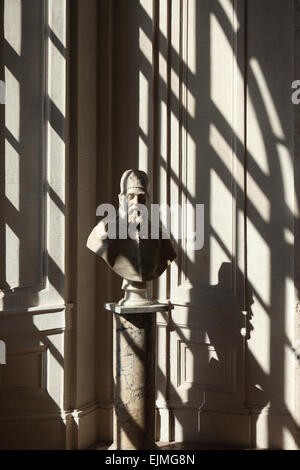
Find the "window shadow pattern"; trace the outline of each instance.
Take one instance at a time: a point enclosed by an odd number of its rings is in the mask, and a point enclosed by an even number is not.
[[[262,65],[261,52],[258,42],[255,50],[245,50],[247,57],[246,65],[237,63],[246,80],[246,90],[254,108],[257,121],[262,132],[268,163],[269,174],[265,174],[258,165],[255,157],[247,147],[247,138],[244,142],[236,134],[235,139],[239,148],[238,155],[245,155],[240,163],[266,196],[270,205],[270,220],[266,222],[245,192],[237,187],[243,206],[237,208],[246,215],[245,226],[249,220],[270,248],[270,300],[268,306],[247,276],[247,271],[236,273],[243,290],[243,302],[237,305],[233,298],[233,303],[239,312],[234,334],[240,338],[240,329],[244,327],[247,333],[242,339],[246,367],[245,380],[244,406],[251,413],[250,404],[257,405],[258,413],[270,403],[269,392],[271,388],[277,389],[276,402],[286,410],[288,430],[299,445],[298,428],[295,418],[285,405],[283,385],[285,376],[284,349],[293,347],[285,333],[285,296],[278,296],[276,287],[284,285],[287,277],[293,279],[294,275],[289,260],[294,254],[292,245],[285,240],[285,230],[293,231],[293,223],[298,224],[298,220],[287,206],[282,169],[279,163],[278,144],[290,146],[284,137],[290,134],[290,122],[280,122],[284,134],[276,141],[266,103],[249,62],[252,56]],[[171,135],[168,130],[168,159],[162,158],[159,151],[160,137],[158,88],[164,90],[168,112],[168,128],[170,128],[171,111],[180,122],[178,99],[169,87],[172,70],[171,59],[179,63],[182,59],[169,43],[172,29],[171,0],[167,1],[168,9],[168,36],[161,32],[137,1],[129,0],[128,16],[135,15],[137,22],[129,20],[131,39],[127,45],[130,57],[138,58],[131,72],[135,77],[135,85],[132,89],[130,128],[134,132],[123,141],[124,169],[138,165],[139,137],[149,147],[148,173],[153,176],[153,189],[155,194],[155,178],[164,170],[168,176],[168,191],[170,199],[170,182],[180,186],[188,202],[195,204],[204,202],[191,194],[172,170]],[[211,100],[209,94],[211,78],[209,74],[210,54],[210,43],[209,16],[214,14],[230,44],[234,35],[236,42],[240,35],[247,35],[247,29],[234,31],[218,0],[197,2],[195,43],[200,49],[197,54],[197,72],[192,72],[184,62],[180,64],[181,81],[186,77],[185,85],[193,96],[197,96],[196,109],[209,109],[211,120],[229,146],[233,143],[229,138],[234,131]],[[28,263],[28,256],[22,247],[22,232],[24,227],[25,203],[29,189],[23,186],[21,175],[26,170],[28,162],[20,163],[20,209],[18,214],[5,197],[5,161],[2,157],[0,161],[1,221],[0,239],[1,260],[7,259],[5,243],[5,224],[9,225],[20,241],[20,264]],[[20,83],[20,114],[25,122],[20,124],[20,140],[16,140],[8,128],[1,127],[1,155],[5,155],[5,138],[16,152],[22,155],[27,144],[26,117],[22,115],[22,103],[25,99],[20,72],[20,59],[5,41],[3,32],[4,10],[4,0],[1,4],[1,56],[5,58],[5,65]],[[253,302],[259,302],[268,314],[270,325],[270,370],[267,374],[246,344],[253,333]],[[209,188],[209,172],[213,169],[232,195],[232,188],[228,183],[232,176],[216,152],[209,147],[209,122],[202,122],[201,135],[206,144],[208,158],[197,153],[196,173],[201,175],[196,186]],[[220,266],[218,284],[210,285],[208,271],[204,293],[216,298],[228,283],[228,277],[232,278],[232,264],[236,262],[221,238],[208,223],[211,234],[215,237],[230,261]],[[137,121],[139,98],[139,67],[151,85],[149,90],[148,107],[151,113],[148,120],[153,123],[152,135],[145,136]],[[168,394],[180,404],[181,398],[170,379],[171,353],[167,342],[167,367],[165,371],[157,370],[158,382],[167,382]],[[64,118],[53,102],[49,101],[45,104],[49,110],[49,122],[64,141]],[[266,446],[280,448],[283,444],[284,428],[275,425],[270,415]],[[49,258],[49,270],[52,274],[51,283],[63,297],[64,275],[53,259]],[[141,54],[137,47],[140,29],[154,46],[153,63]],[[268,69],[261,65],[278,116],[282,103],[277,103],[273,78]],[[118,95],[114,92],[114,130],[127,122],[128,116],[127,112],[118,115]],[[168,62],[167,83],[157,74],[153,82],[153,66],[156,74],[159,54]],[[189,116],[189,133],[196,143],[199,135],[198,117]],[[61,213],[65,212],[64,204],[53,188],[47,185],[46,190]],[[247,13],[247,0],[245,0],[245,18],[249,28],[257,28],[267,36],[267,24],[254,25]],[[43,340],[63,369],[63,358],[49,338]],[[173,330],[183,341],[187,340],[169,314],[168,341]],[[116,16],[124,6],[123,0],[114,2],[114,20],[116,27],[123,19]],[[48,35],[63,57],[65,49],[53,32],[48,29]],[[6,282],[2,262],[0,272],[1,288],[5,293],[11,286]],[[40,185],[42,169],[39,159],[35,175],[31,175],[35,184]],[[278,263],[277,246],[284,247],[287,263]],[[255,420],[252,420],[250,446],[256,446]],[[182,421],[182,437],[184,441],[189,440],[189,431],[186,422]],[[156,21],[163,1],[154,0],[153,5]],[[26,37],[26,28],[22,27],[22,47],[29,47],[30,42]],[[37,294],[33,294],[25,308],[37,305]],[[4,293],[3,301],[4,309],[12,307],[8,296]],[[114,90],[119,90],[120,95],[126,93],[126,86],[121,89],[115,80]],[[204,402],[198,403],[200,419],[202,408],[210,392],[205,392]],[[21,286],[28,281],[20,266]],[[47,408],[57,409],[57,405],[48,398]],[[41,208],[38,201],[35,206],[36,214],[39,220]],[[39,344],[35,337],[29,347],[35,348]],[[113,154],[117,154],[120,143],[115,142]],[[209,333],[210,344],[216,343],[213,334]],[[115,43],[116,61],[121,57]],[[4,110],[1,106],[1,122],[5,121]],[[0,79],[4,79],[4,69],[2,63]],[[201,93],[199,96],[199,74],[201,74]],[[233,9],[238,3],[228,0]],[[224,321],[220,312],[216,321]],[[251,393],[252,404],[248,402],[249,389]],[[130,50],[133,41],[136,45],[135,51]],[[32,323],[31,333],[38,332]],[[126,77],[120,76],[120,82],[124,84]],[[199,301],[199,288],[194,298]],[[194,367],[197,368],[197,357],[194,357]],[[261,389],[254,388],[256,383],[261,384]],[[245,250],[245,261],[247,267],[247,250]],[[176,416],[177,421],[180,427],[180,416]],[[38,187],[39,195],[44,188]],[[180,255],[181,246],[176,246]],[[213,360],[209,367],[216,366]],[[278,189],[274,196],[274,185]],[[193,342],[193,331],[189,340]],[[170,289],[170,275],[167,281]],[[272,5],[280,3],[273,0]],[[290,8],[293,2],[287,2]],[[202,437],[200,429],[199,442]],[[218,358],[222,358],[221,350]],[[272,39],[272,30],[269,35]]]
[[[46,238],[47,224],[46,199],[51,200],[61,217],[65,217],[65,205],[60,196],[47,180],[47,165],[48,159],[46,143],[47,125],[51,127],[61,141],[65,143],[65,117],[49,96],[45,96],[46,84],[48,43],[49,39],[61,56],[66,57],[65,46],[47,24],[48,1],[31,0],[16,2],[16,9],[12,11],[8,1],[0,0],[1,60],[1,79],[6,81],[12,101],[1,107],[0,208],[0,289],[2,306],[0,316],[2,327],[0,333],[7,344],[7,366],[12,372],[0,371],[1,416],[0,445],[1,449],[27,449],[36,441],[36,449],[66,448],[66,421],[62,412],[67,402],[59,403],[57,397],[53,398],[49,388],[50,373],[49,366],[49,356],[56,363],[56,367],[64,373],[65,365],[61,341],[63,330],[39,328],[36,324],[43,324],[36,318],[50,313],[41,304],[40,294],[51,285],[64,306],[65,274],[48,251]],[[33,384],[30,375],[36,373],[27,360],[20,362],[28,357],[39,357],[40,353],[41,383]],[[46,416],[49,421],[49,434],[46,440],[39,425],[32,426],[31,418],[40,414]],[[13,416],[27,416],[14,434],[13,442],[6,428]],[[7,246],[7,230],[13,233],[18,243]],[[15,32],[9,27],[12,41],[8,41],[6,21],[15,22]],[[7,274],[13,270],[17,275],[10,284]],[[13,155],[16,162],[14,168],[9,160]],[[27,379],[21,370],[28,366]],[[53,312],[59,312],[63,308],[53,308]],[[20,374],[20,380],[10,374]],[[15,191],[13,202],[9,196]],[[34,307],[39,309],[35,314]],[[13,43],[15,38],[17,47]]]
[[[280,73],[279,53],[274,46],[269,68],[265,53],[269,38],[287,53],[291,53],[285,42],[276,39],[293,28],[293,2],[288,2],[284,7],[278,2],[251,2],[251,11],[248,1],[196,1],[195,17],[196,72],[191,70],[171,45],[172,23],[172,1],[153,0],[151,18],[140,2],[130,1],[130,35],[138,40],[140,31],[153,45],[152,63],[140,50],[139,61],[130,50],[127,63],[134,57],[132,81],[135,85],[134,103],[137,112],[139,99],[139,70],[151,85],[147,107],[152,128],[147,136],[142,128],[138,130],[136,120],[126,124],[125,118],[119,118],[127,130],[125,139],[137,148],[140,138],[148,148],[148,173],[153,176],[154,200],[160,198],[154,180],[167,173],[167,199],[171,201],[170,188],[171,183],[178,186],[190,204],[203,203],[201,188],[205,188],[205,193],[210,194],[210,175],[213,170],[237,203],[235,211],[243,214],[244,246],[237,249],[243,251],[244,269],[239,269],[237,260],[207,219],[208,232],[205,238],[206,242],[213,236],[229,260],[220,265],[218,284],[211,283],[209,269],[199,285],[194,278],[189,281],[192,285],[190,303],[205,309],[211,302],[214,308],[208,313],[215,316],[215,324],[224,325],[222,298],[234,282],[238,292],[229,293],[228,305],[232,306],[236,318],[232,325],[231,336],[238,346],[237,354],[243,356],[243,367],[239,371],[243,385],[243,398],[237,405],[243,407],[250,431],[246,430],[248,448],[257,446],[257,421],[263,413],[268,412],[267,427],[263,441],[266,448],[284,448],[286,432],[290,434],[299,447],[299,429],[295,414],[286,401],[287,368],[294,368],[292,361],[286,362],[286,349],[291,358],[294,350],[291,338],[286,331],[286,317],[295,315],[293,309],[287,310],[287,299],[292,291],[285,291],[287,279],[294,281],[293,260],[295,253],[293,243],[286,233],[293,233],[298,220],[297,212],[289,205],[286,189],[286,167],[293,167],[293,150],[291,126],[294,114],[290,111],[290,120],[283,120],[281,110],[287,107],[292,110],[290,99],[290,83],[279,84],[271,62],[277,58]],[[210,74],[211,48],[210,19],[214,15],[228,44],[242,42],[245,54],[234,56],[239,73],[244,79],[244,136],[237,134],[210,96],[212,78]],[[173,157],[171,147],[171,115],[182,123],[181,111],[189,114],[171,88],[171,75],[179,71],[179,78],[192,96],[196,98],[195,115],[188,114],[188,133],[197,146],[201,135],[201,149],[197,149],[194,167],[197,177],[197,189],[193,196],[172,169]],[[157,381],[166,386],[160,391],[169,406],[172,419],[170,439],[174,438],[175,418],[178,426],[182,428],[182,441],[190,440],[189,425],[172,406],[194,404],[194,410],[191,416],[191,428],[198,419],[199,423],[207,405],[213,404],[214,396],[209,390],[203,390],[201,403],[193,403],[195,396],[192,391],[185,404],[171,378],[173,357],[170,347],[170,337],[174,330],[182,342],[187,341],[182,329],[174,322],[171,312],[167,318],[166,352],[166,370],[157,369]],[[256,256],[255,246],[247,245],[250,225],[270,249],[268,280],[270,289],[268,302],[246,269]],[[230,148],[235,141],[238,163],[243,169],[245,186],[241,187],[238,182],[232,185],[232,174],[210,142],[210,128],[212,124]],[[266,314],[270,330],[260,336],[269,344],[269,371],[264,366],[264,358],[257,357],[251,346],[251,339],[256,333],[258,311],[255,305],[260,305]],[[259,164],[252,141],[248,146],[248,140],[251,135],[251,119],[255,120],[261,136],[266,158],[266,170]],[[210,345],[214,345],[219,361],[210,360],[207,375],[215,367],[221,372],[225,358],[211,329],[205,332]],[[160,155],[161,132],[160,111],[163,100],[167,110],[167,156]],[[264,211],[251,196],[249,187],[253,180],[269,205],[269,216],[266,221]],[[161,7],[168,10],[167,33],[161,31],[158,25]],[[116,0],[113,18],[116,38],[122,7]],[[232,9],[240,26],[235,30],[224,8],[227,4]],[[201,269],[201,255],[196,255],[185,273],[188,279],[194,265]],[[167,79],[160,76],[159,60],[167,61]],[[288,149],[285,166],[281,164],[280,144]],[[198,441],[207,440],[204,427],[198,426]],[[173,263],[180,263],[182,246],[173,239],[179,255]],[[285,415],[284,423],[272,415],[273,409]],[[267,22],[267,6],[274,12],[273,21]],[[172,302],[171,273],[167,278],[169,296]],[[191,323],[189,343],[197,340]],[[130,164],[139,165],[141,161],[130,154]],[[194,374],[198,373],[197,355],[193,359]],[[245,443],[229,441],[228,444],[245,447]],[[206,325],[205,314],[199,312],[200,320]],[[286,86],[286,93],[279,93],[279,86]],[[209,119],[205,121],[203,110],[208,110]],[[114,110],[119,105],[114,94]],[[205,196],[205,205],[209,208],[210,200]],[[296,194],[295,208],[300,203]],[[263,263],[257,254],[256,263]],[[276,125],[282,132],[276,134]],[[179,64],[179,68],[172,69],[174,64]],[[209,437],[213,441],[214,429]],[[128,167],[126,157],[124,169]],[[117,160],[117,152],[112,152]]]

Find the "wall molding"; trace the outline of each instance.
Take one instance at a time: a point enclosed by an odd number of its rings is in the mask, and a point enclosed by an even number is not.
[[[16,315],[36,315],[44,313],[49,313],[61,311],[65,310],[68,311],[74,307],[74,303],[61,303],[63,304],[45,305],[35,306],[31,307],[27,307],[13,308],[0,310],[0,318],[6,317],[10,317]]]

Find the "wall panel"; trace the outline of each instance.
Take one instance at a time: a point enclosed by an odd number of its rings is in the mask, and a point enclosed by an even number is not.
[[[1,170],[1,220],[0,335],[7,347],[7,363],[0,371],[0,448],[66,448],[66,418],[64,414],[64,376],[67,365],[64,348],[64,337],[66,326],[70,326],[70,308],[66,306],[64,288],[65,280],[65,187],[66,135],[66,37],[67,17],[66,2],[62,0],[28,1],[14,0],[10,2],[3,0],[1,4],[1,19],[3,31],[1,62],[2,76],[6,83],[6,103],[1,110],[1,146],[3,173]],[[49,435],[49,440],[44,439],[45,434]]]

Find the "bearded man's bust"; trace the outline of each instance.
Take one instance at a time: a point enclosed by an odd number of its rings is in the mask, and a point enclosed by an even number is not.
[[[158,278],[175,258],[176,254],[168,237],[159,224],[155,226],[150,222],[148,210],[149,200],[149,184],[147,174],[140,170],[126,170],[122,176],[120,184],[119,206],[119,214],[115,216],[109,216],[102,220],[92,231],[87,242],[87,247],[104,259],[111,269],[124,279],[137,282],[145,282]]]

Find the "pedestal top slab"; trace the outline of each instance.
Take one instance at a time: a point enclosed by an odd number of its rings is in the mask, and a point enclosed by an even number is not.
[[[105,309],[122,315],[123,314],[149,313],[161,312],[165,312],[170,310],[174,308],[172,304],[163,304],[159,303],[147,305],[133,306],[120,305],[117,303],[105,303],[104,306]]]

